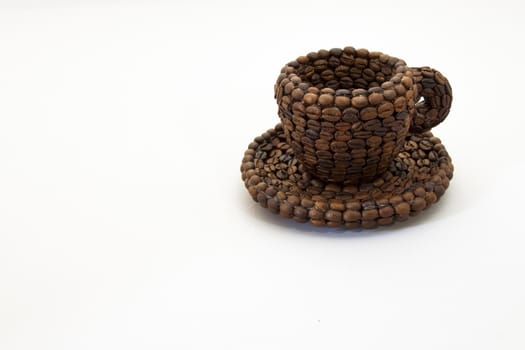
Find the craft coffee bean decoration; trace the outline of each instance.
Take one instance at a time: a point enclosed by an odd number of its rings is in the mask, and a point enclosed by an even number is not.
[[[447,117],[452,101],[452,90],[446,78],[436,70],[427,67],[410,69],[404,61],[378,52],[348,47],[342,49],[320,50],[298,58],[284,66],[274,88],[281,123],[255,139],[246,151],[241,166],[242,178],[252,198],[262,206],[285,217],[322,226],[357,228],[371,228],[407,219],[432,205],[443,195],[452,177],[453,169],[450,157],[441,142],[428,131]]]

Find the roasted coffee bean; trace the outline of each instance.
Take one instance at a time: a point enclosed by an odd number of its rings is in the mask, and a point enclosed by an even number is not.
[[[307,129],[305,133],[306,135],[307,136],[312,139],[316,139],[319,138],[319,132],[313,129]],[[304,144],[304,141],[303,142]]]
[[[377,112],[376,108],[372,107],[366,107],[360,111],[360,116],[361,120],[366,121],[373,119],[377,117]]]
[[[362,108],[367,106],[368,105],[368,101],[367,97],[363,96],[355,96],[357,97],[353,97],[351,101],[353,107],[358,108]]]
[[[394,101],[394,107],[396,112],[400,112],[406,109],[407,104],[406,101],[405,97],[401,96]]]
[[[368,131],[375,131],[381,128],[381,124],[380,120],[376,119],[372,119],[364,123],[364,129]],[[367,136],[368,138],[368,135]]]
[[[332,104],[334,100],[334,96],[333,96],[330,94],[323,94],[319,96],[318,100],[319,104],[323,106],[327,106]]]
[[[433,148],[433,144],[428,140],[424,139],[419,144],[419,146],[422,150],[427,151],[431,150]]]
[[[359,120],[359,112],[357,109],[353,108],[348,108],[343,111],[343,113],[342,120],[346,122],[353,123],[354,123]]]
[[[361,139],[350,139],[352,140],[348,141],[348,145],[350,149],[355,149],[364,148],[365,146],[365,141]]]
[[[378,106],[378,113],[379,117],[384,118],[391,116],[394,112],[394,106],[392,103],[388,102],[385,102]]]
[[[315,148],[318,150],[323,150],[328,151],[330,148],[330,144],[327,140],[323,139],[319,139],[315,141]]]
[[[379,93],[373,93],[368,96],[369,103],[373,106],[374,106],[378,105],[383,102],[384,99],[383,94]]]
[[[331,144],[331,150],[334,152],[341,152],[339,153],[345,152],[348,148],[348,146],[346,142],[337,141],[333,141]]]
[[[424,199],[425,198],[417,197],[413,200],[411,207],[413,211],[419,211],[423,210],[426,206],[426,203]]]
[[[397,95],[396,91],[392,89],[389,89],[384,91],[383,95],[386,100],[390,101],[394,100],[397,96]]]
[[[318,95],[313,93],[306,93],[303,97],[304,102],[309,105],[312,105],[316,103],[318,98]]]
[[[397,215],[402,216],[408,216],[410,212],[410,206],[409,204],[405,202],[398,203],[400,204],[395,205],[395,211]]]
[[[378,147],[382,142],[382,138],[378,136],[370,136],[366,141],[367,145],[372,148]]]
[[[339,108],[335,107],[331,107],[327,108],[322,109],[322,119],[326,121],[332,122],[336,122],[340,120],[341,118],[341,112]]]
[[[319,119],[321,116],[321,109],[317,106],[313,105],[306,108],[306,113],[309,118],[314,119]]]
[[[329,221],[333,221],[338,222],[342,221],[342,214],[340,211],[332,210],[328,210],[325,214],[325,219]]]
[[[394,215],[394,209],[390,206],[383,206],[385,207],[379,208],[379,215],[384,218],[390,217]]]
[[[335,105],[339,108],[345,108],[351,105],[351,100],[349,97],[345,96],[336,96],[335,99]]]

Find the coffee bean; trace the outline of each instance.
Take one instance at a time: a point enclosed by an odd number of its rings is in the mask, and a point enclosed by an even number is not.
[[[373,148],[376,147],[380,145],[382,141],[382,138],[378,136],[372,136],[368,138],[366,142],[368,146]]]
[[[419,187],[414,190],[414,195],[418,197],[424,197],[426,193],[425,189],[423,187]]]
[[[370,104],[374,106],[378,105],[383,102],[384,99],[383,94],[379,93],[372,93],[368,98]]]
[[[359,112],[357,109],[353,108],[348,108],[343,111],[343,113],[342,120],[346,122],[353,123],[359,120]]]
[[[378,210],[380,216],[384,218],[390,217],[394,215],[394,209],[390,206],[387,206],[380,208],[379,211]]]
[[[379,117],[384,118],[386,118],[390,116],[394,113],[394,106],[392,103],[388,102],[385,102],[378,106],[378,113]]]
[[[357,97],[353,97],[351,101],[352,102],[352,106],[356,108],[362,108],[367,106],[368,104],[368,99],[364,96],[355,96]]]
[[[332,104],[334,100],[334,97],[330,94],[324,94],[320,95],[318,100],[319,104],[323,106],[327,106]]]
[[[384,91],[383,95],[386,100],[390,101],[394,100],[397,96],[397,94],[395,90],[389,89]]]
[[[335,107],[331,107],[327,108],[322,109],[322,116],[323,120],[331,122],[336,122],[340,120],[341,118],[341,112],[339,108]],[[323,96],[325,95],[320,95]]]
[[[352,210],[348,209],[343,214],[343,220],[346,222],[355,222],[361,220],[361,214],[360,212],[356,210]]]
[[[405,97],[401,96],[402,97],[398,97],[394,102],[395,111],[398,112],[400,112],[406,109],[406,101]]]
[[[331,147],[330,147],[333,152],[345,152],[348,148],[348,146],[346,142],[337,141],[333,141],[331,144]]]
[[[318,98],[318,95],[313,93],[306,93],[303,97],[304,102],[309,105],[312,105],[316,103]]]
[[[350,106],[351,102],[350,98],[346,96],[336,96],[335,99],[335,105],[340,108],[345,108],[349,106]]]
[[[377,209],[364,209],[362,213],[363,220],[372,220],[376,219],[379,215]]]
[[[329,205],[330,205],[330,209],[335,210],[342,213],[343,212],[346,210],[344,201],[342,200],[332,200]],[[341,191],[337,191],[336,193],[337,193]]]
[[[314,208],[313,208],[308,211],[308,217],[311,219],[315,220],[319,220],[323,218],[324,216],[323,212],[320,211]]]
[[[402,216],[408,216],[410,212],[410,206],[409,204],[405,202],[401,202],[401,203],[395,205],[395,211],[397,215]]]
[[[325,219],[329,221],[339,222],[342,221],[342,214],[340,211],[332,210],[328,210],[325,214]]]
[[[420,197],[416,197],[412,203],[411,207],[413,211],[419,211],[423,210],[426,206],[426,203],[424,199]]]
[[[366,107],[360,111],[360,116],[361,120],[366,121],[373,119],[377,117],[377,112],[376,108],[372,107]]]
[[[308,117],[315,120],[315,119],[319,119],[321,116],[321,109],[318,107],[314,105],[310,106],[309,105],[306,109],[306,113]]]
[[[348,144],[349,148],[353,149],[357,149],[364,148],[365,146],[365,141],[361,139],[353,139],[348,142]]]

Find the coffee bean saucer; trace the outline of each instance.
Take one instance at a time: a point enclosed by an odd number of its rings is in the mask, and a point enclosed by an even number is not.
[[[263,207],[276,214],[301,222],[309,222],[316,226],[356,228],[373,228],[392,224],[398,221],[404,221],[426,209],[439,200],[448,187],[453,174],[451,159],[440,139],[427,132],[407,136],[403,149],[392,162],[388,170],[371,183],[355,185],[322,181],[309,174],[295,158],[292,148],[287,144],[282,125],[278,124],[275,128],[271,129],[254,139],[245,152],[241,167],[242,179],[251,197]]]

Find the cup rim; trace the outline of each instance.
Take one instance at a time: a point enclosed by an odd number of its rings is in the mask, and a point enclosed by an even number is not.
[[[412,73],[405,60],[376,51],[370,51],[366,49],[356,49],[348,45],[345,49],[334,48],[330,50],[320,50],[317,52],[312,52],[304,56],[300,56],[283,67],[275,85],[276,98],[279,106],[284,96],[291,96],[293,90],[298,88],[304,91],[300,99],[291,98],[291,103],[296,102],[301,102],[308,104],[303,98],[307,93],[316,95],[317,99],[321,94],[344,95],[352,98],[354,107],[358,109],[364,108],[369,105],[361,107],[356,98],[363,96],[367,97],[375,93],[378,93],[384,96],[385,90],[394,90],[395,94],[395,98],[406,95],[406,93],[399,93],[394,89],[395,85],[402,83],[407,90],[413,89],[414,84],[412,78]],[[304,80],[296,73],[299,68],[307,65],[311,62],[320,59],[327,58],[333,55],[340,57],[344,54],[350,55],[356,58],[377,59],[383,64],[390,66],[394,70],[389,78],[383,82],[378,86],[366,88],[334,89],[329,87],[325,87],[320,89],[314,86],[311,82]],[[402,79],[408,75],[410,79]],[[282,93],[278,94],[279,89]]]

